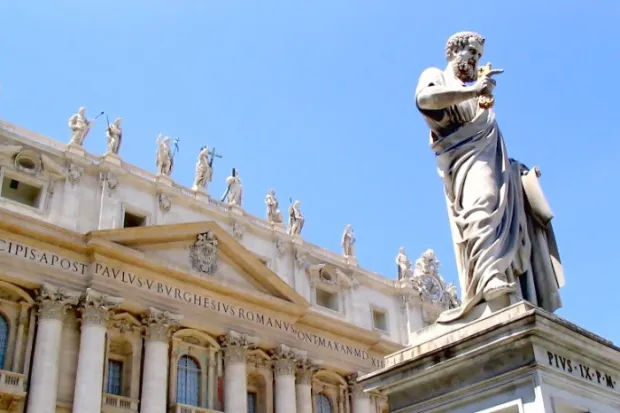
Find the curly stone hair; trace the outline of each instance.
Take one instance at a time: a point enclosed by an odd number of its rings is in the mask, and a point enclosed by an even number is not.
[[[449,61],[453,54],[457,53],[465,48],[469,44],[469,40],[473,38],[483,46],[485,42],[485,38],[481,35],[477,33],[468,31],[464,31],[453,34],[448,40],[445,47],[446,59]]]

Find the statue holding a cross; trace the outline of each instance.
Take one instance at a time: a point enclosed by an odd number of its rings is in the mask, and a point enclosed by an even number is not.
[[[211,152],[207,146],[203,146],[199,152],[197,161],[193,189],[197,190],[203,187],[206,192],[210,181],[211,183],[213,172],[213,162],[215,157],[222,158],[221,155],[216,153],[214,148]]]

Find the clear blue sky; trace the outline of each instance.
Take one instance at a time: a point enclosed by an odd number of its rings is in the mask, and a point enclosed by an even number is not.
[[[567,278],[560,315],[616,342],[620,342],[619,321],[618,222],[620,146],[617,118],[620,1],[442,1],[440,7],[435,2],[342,0],[282,1],[133,0],[129,1],[0,1],[0,117],[56,139],[68,142],[67,119],[83,104],[91,116],[101,111],[124,118],[122,158],[154,172],[155,138],[159,132],[182,138],[173,178],[191,186],[196,155],[201,145],[215,146],[225,157],[217,162],[211,193],[221,197],[226,175],[236,166],[244,182],[244,207],[255,215],[264,216],[264,195],[273,186],[284,210],[290,197],[301,200],[306,220],[305,239],[338,252],[344,224],[352,223],[357,233],[359,261],[363,267],[393,277],[398,247],[405,246],[413,260],[428,247],[436,250],[445,280],[457,279],[442,187],[428,143],[428,132],[413,103],[413,92],[420,72],[429,65],[444,66],[444,42],[455,30],[477,30],[487,37],[485,60],[505,69],[496,89],[498,119],[512,157],[543,170],[542,183],[556,216],[554,222]],[[104,153],[104,122],[102,118],[88,137],[85,147],[93,153]]]

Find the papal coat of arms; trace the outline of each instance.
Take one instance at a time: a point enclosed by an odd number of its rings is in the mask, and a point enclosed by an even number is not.
[[[216,273],[218,267],[217,262],[217,249],[218,241],[215,235],[210,230],[204,233],[198,234],[195,242],[190,248],[189,259],[191,268],[196,271],[210,275],[212,275]]]

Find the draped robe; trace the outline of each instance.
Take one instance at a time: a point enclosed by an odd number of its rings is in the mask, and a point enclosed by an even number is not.
[[[494,277],[509,284],[523,298],[551,313],[561,306],[559,289],[563,284],[562,268],[550,221],[552,216],[540,189],[535,173],[508,157],[504,141],[492,109],[479,108],[478,99],[474,98],[442,110],[420,110],[431,130],[431,148],[435,152],[439,174],[443,181],[463,299],[461,308],[445,311],[439,318],[438,322],[451,322],[461,317],[483,300],[486,286]],[[421,76],[416,93],[429,85],[464,86],[461,81],[435,68],[426,70]]]

